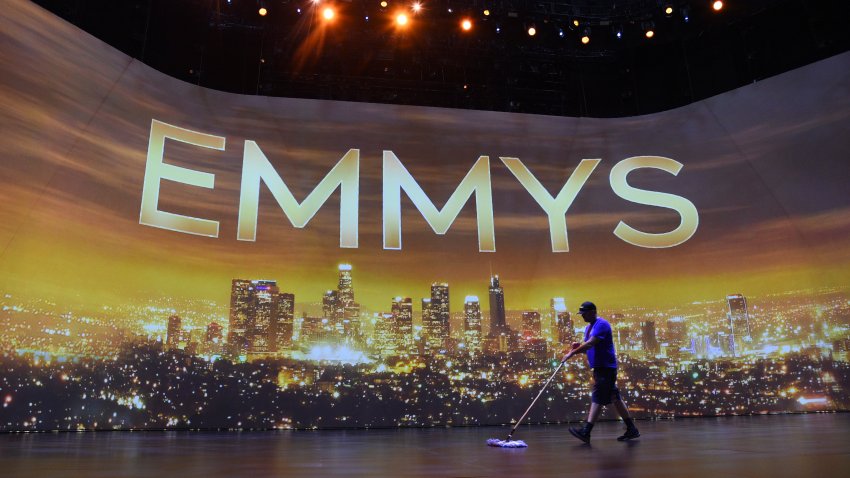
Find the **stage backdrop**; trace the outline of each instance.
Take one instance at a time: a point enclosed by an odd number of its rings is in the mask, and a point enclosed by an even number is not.
[[[11,0],[0,11],[0,403],[0,430],[136,428],[224,428],[421,426],[507,423],[521,414],[554,368],[566,345],[581,338],[585,324],[575,310],[582,301],[593,300],[611,324],[620,362],[620,387],[636,417],[656,417],[838,410],[848,408],[850,300],[850,55],[845,54],[679,109],[647,116],[616,119],[573,118],[234,95],[200,88],[156,72],[26,1]],[[579,420],[589,402],[589,370],[582,356],[567,364],[530,417],[530,422]]]

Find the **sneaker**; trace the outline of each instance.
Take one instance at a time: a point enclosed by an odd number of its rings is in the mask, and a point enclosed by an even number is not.
[[[574,436],[585,443],[589,443],[591,437],[590,432],[585,429],[587,428],[577,429],[570,426],[569,432]]]
[[[640,437],[640,434],[637,428],[627,428],[627,429],[623,435],[617,438],[618,441],[625,441],[633,439]]]

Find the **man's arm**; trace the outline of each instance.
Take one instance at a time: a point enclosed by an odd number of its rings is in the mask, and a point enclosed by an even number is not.
[[[585,342],[576,347],[571,350],[563,357],[562,362],[566,362],[568,359],[577,354],[583,353],[598,343],[600,339],[596,336],[592,336]]]

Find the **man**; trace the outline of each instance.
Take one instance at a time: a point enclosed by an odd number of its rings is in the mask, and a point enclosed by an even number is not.
[[[616,439],[620,441],[630,440],[640,436],[616,385],[617,363],[610,324],[602,318],[597,316],[596,306],[591,302],[585,302],[580,306],[579,313],[588,324],[585,330],[583,343],[573,343],[571,350],[564,356],[563,362],[575,355],[586,352],[589,364],[593,371],[594,382],[591,396],[592,401],[586,424],[580,429],[569,427],[569,432],[585,443],[589,443],[592,429],[604,406],[613,403],[618,413],[625,423],[627,428],[625,433]]]

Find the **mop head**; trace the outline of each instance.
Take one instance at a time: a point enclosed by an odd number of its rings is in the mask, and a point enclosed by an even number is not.
[[[492,447],[513,448],[523,448],[528,446],[524,441],[520,440],[503,440],[492,438],[487,440],[487,445]]]

